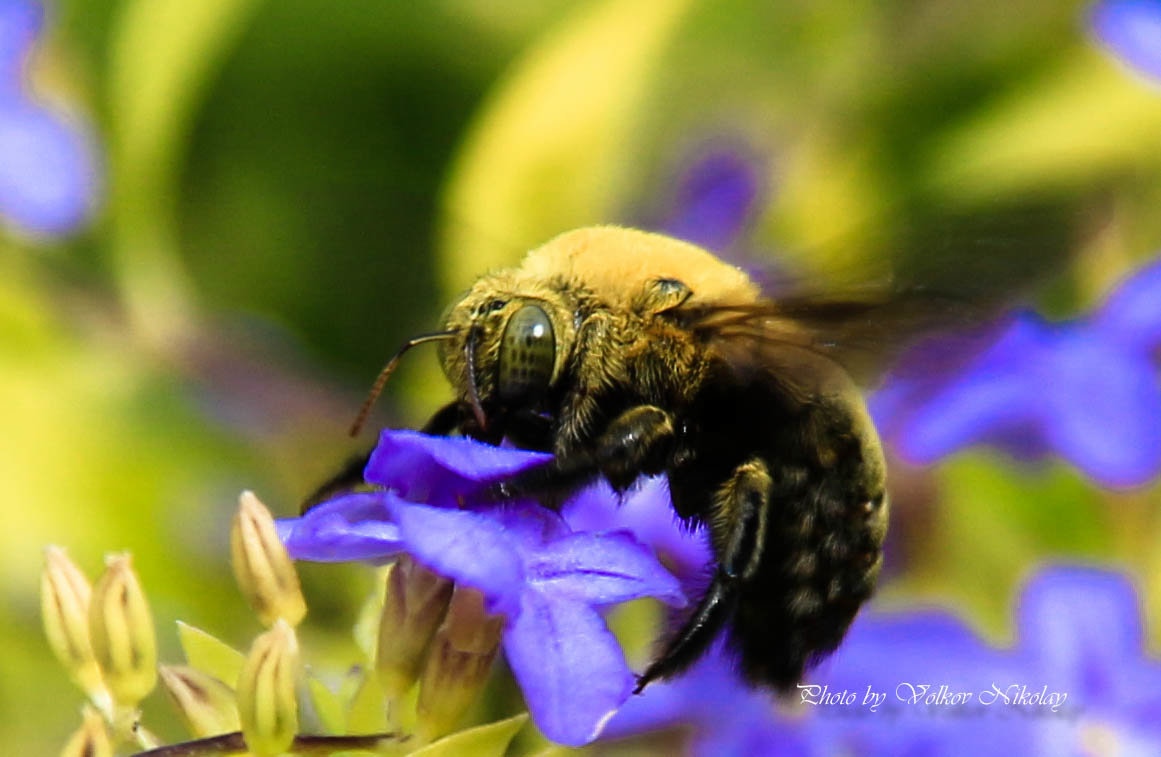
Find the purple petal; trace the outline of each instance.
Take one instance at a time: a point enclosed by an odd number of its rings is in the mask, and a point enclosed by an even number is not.
[[[3,0],[0,4],[0,97],[18,91],[21,84],[20,67],[43,23],[43,9],[40,4],[29,0]]]
[[[941,378],[945,385],[933,387],[910,387],[914,396],[905,398],[889,391],[876,413],[885,413],[884,406],[898,417],[882,419],[901,456],[918,463],[931,462],[971,444],[986,442],[1002,442],[1030,431],[1034,440],[1040,413],[1036,369],[1052,333],[1034,314],[1022,314],[997,333],[994,343],[961,370],[958,376]]]
[[[704,151],[685,171],[681,177],[670,218],[662,226],[667,233],[714,250],[722,250],[730,246],[740,234],[751,215],[763,187],[761,166],[756,159],[744,155],[739,150],[723,145],[716,145]]]
[[[900,682],[940,681],[959,688],[979,690],[987,688],[993,680],[1005,680],[1018,675],[1013,658],[990,647],[960,620],[946,612],[935,610],[920,610],[907,613],[886,614],[862,613],[855,621],[839,649],[813,673],[808,674],[812,679],[829,684],[832,689],[854,688],[865,689],[869,684],[877,690],[894,692]]]
[[[552,460],[549,454],[496,447],[468,439],[433,436],[406,430],[384,429],[365,471],[366,480],[395,490],[406,500],[447,507],[459,506],[483,484],[500,480]]]
[[[722,652],[723,643],[719,641],[685,673],[671,679],[650,684],[640,695],[632,696],[619,710],[602,733],[602,738],[619,738],[637,733],[667,728],[683,723],[695,726],[711,725],[722,719],[729,708],[737,708],[750,697],[759,696],[769,705],[768,694],[747,687],[733,669],[733,664]]]
[[[901,456],[914,463],[930,463],[972,444],[1010,439],[1015,430],[1035,423],[1036,419],[1027,386],[1026,376],[1022,371],[1000,369],[995,371],[987,370],[969,374],[929,399],[924,405],[914,410],[910,417],[897,426],[895,444]]]
[[[1113,54],[1142,73],[1155,79],[1161,79],[1161,4],[1155,0],[1106,0],[1097,5],[1091,16],[1092,29],[1098,40]]]
[[[572,533],[569,526],[561,515],[537,504],[516,502],[477,511],[494,520],[508,533],[520,554],[526,559],[535,553],[544,544]]]
[[[640,543],[627,531],[602,533],[576,533],[557,540],[539,550],[527,566],[530,582],[547,595],[560,595],[590,604],[605,605],[651,596],[677,607],[687,604],[679,583],[658,561],[652,551]]]
[[[1076,330],[1054,350],[1051,366],[1055,379],[1044,384],[1041,390],[1046,402],[1044,422],[1048,438],[1059,453],[1095,480],[1107,486],[1119,488],[1138,486],[1148,482],[1161,470],[1161,382],[1156,368],[1147,357],[1104,342],[1090,329]]]
[[[650,547],[665,564],[684,576],[699,575],[712,558],[704,528],[691,529],[682,524],[672,507],[667,481],[662,477],[645,478],[639,486],[623,497],[619,496],[603,481],[587,488],[567,502],[564,509],[565,518],[574,531],[599,531],[627,529],[641,542]]]
[[[607,721],[629,697],[635,679],[627,666],[619,644],[597,612],[583,603],[560,597],[550,597],[534,589],[523,592],[519,616],[510,621],[504,636],[504,647],[509,664],[522,690],[533,719],[546,737],[561,744],[579,746],[595,739]]]
[[[434,572],[481,591],[484,595],[490,612],[512,615],[519,611],[519,596],[524,584],[524,572],[519,551],[513,537],[496,521],[481,513],[413,504],[396,500],[391,507],[408,552]]]
[[[1110,695],[1112,686],[1110,678],[1143,662],[1144,642],[1140,605],[1133,587],[1122,575],[1094,569],[1072,567],[1045,570],[1029,582],[1022,595],[1018,614],[1021,644],[1038,663],[1038,669],[1050,685],[1062,685],[1077,696],[1091,701]]]
[[[1150,352],[1161,345],[1161,259],[1144,267],[1118,286],[1092,318],[1092,326],[1106,339],[1121,345],[1128,349]]]
[[[392,522],[388,503],[391,496],[385,493],[357,493],[336,498],[315,507],[299,518],[279,520],[276,525],[289,553],[294,559],[329,562],[388,559],[401,551],[402,546],[398,527]]]
[[[0,213],[27,231],[34,233],[57,234],[71,230],[85,219],[91,208],[95,191],[95,169],[87,140],[77,128],[46,110],[18,99],[0,101]]]

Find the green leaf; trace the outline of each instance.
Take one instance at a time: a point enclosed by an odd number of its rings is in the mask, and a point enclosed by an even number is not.
[[[306,681],[314,709],[325,732],[337,735],[343,735],[347,734],[346,725],[346,717],[341,697],[330,689],[314,675],[308,673]]]
[[[387,578],[395,565],[391,564],[377,569],[372,589],[360,609],[353,631],[355,641],[369,663],[374,665],[377,644],[378,630],[383,608]]]
[[[1017,195],[1046,187],[1090,187],[1101,178],[1126,172],[1156,170],[1158,153],[1156,136],[1161,128],[1161,99],[1151,83],[1126,71],[1102,51],[1085,47],[1063,58],[1059,66],[1043,75],[1037,86],[1024,87],[944,136],[927,157],[927,182],[936,191],[957,199],[990,199],[1002,194]]]
[[[411,757],[503,757],[512,739],[528,720],[528,714],[521,714],[511,718],[493,723],[468,729],[448,736],[434,742],[411,753]]]
[[[354,734],[383,732],[390,730],[387,715],[387,702],[374,670],[363,670],[362,681],[352,700],[348,710],[347,721],[348,732]]]
[[[232,686],[237,683],[245,658],[244,654],[209,633],[181,621],[177,621],[179,639],[188,664]]]
[[[132,0],[122,3],[110,35],[109,104],[111,165],[115,172],[110,207],[112,244],[118,266],[121,286],[135,324],[157,338],[169,338],[187,314],[191,295],[177,251],[174,209],[177,199],[177,180],[194,118],[216,73],[259,6],[260,0]]]

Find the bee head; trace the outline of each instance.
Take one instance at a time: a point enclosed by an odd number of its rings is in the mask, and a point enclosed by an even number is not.
[[[483,426],[487,407],[523,408],[536,406],[557,382],[564,368],[574,335],[571,312],[560,293],[545,287],[518,287],[503,273],[480,280],[448,313],[444,320],[444,328],[456,335],[441,344],[440,356],[445,373],[464,401],[469,402],[476,411],[478,420]]]

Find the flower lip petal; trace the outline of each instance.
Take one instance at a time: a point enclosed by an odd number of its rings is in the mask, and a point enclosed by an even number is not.
[[[586,604],[563,597],[553,597],[531,588],[522,594],[519,614],[511,620],[504,637],[504,647],[509,664],[523,691],[529,709],[538,727],[551,740],[570,746],[579,746],[596,738],[609,719],[629,697],[634,678],[627,666],[619,644],[598,613]]]
[[[1122,345],[1132,350],[1146,352],[1161,345],[1161,260],[1156,260],[1130,276],[1113,291],[1092,318],[1092,326],[1099,331],[1102,338]],[[1161,5],[1157,5],[1157,13],[1161,24]]]
[[[480,513],[414,504],[393,497],[391,509],[407,549],[417,560],[436,573],[481,591],[485,595],[488,611],[511,616],[519,611],[519,596],[525,581],[520,551],[513,536],[492,519]]]
[[[1054,671],[1061,674],[1078,673],[1099,660],[1097,667],[1110,672],[1141,661],[1144,654],[1145,634],[1142,626],[1140,605],[1135,589],[1122,573],[1088,567],[1058,566],[1044,569],[1029,581],[1019,600],[1018,624],[1022,646],[1032,652],[1040,661],[1045,672]]]
[[[1089,331],[1076,332],[1054,352],[1052,373],[1059,378],[1044,389],[1044,395],[1049,405],[1044,418],[1045,433],[1055,449],[1095,481],[1112,488],[1131,488],[1145,484],[1161,471],[1161,388],[1155,366],[1148,358],[1104,341],[1100,334]]]
[[[469,439],[434,436],[407,430],[384,429],[367,465],[365,476],[369,482],[385,486],[397,492],[406,500],[446,507],[459,506],[484,484],[494,482],[551,461],[551,454],[496,447]]]
[[[659,563],[651,550],[640,543],[627,530],[603,533],[576,533],[557,540],[538,551],[527,567],[531,583],[546,593],[567,596],[592,605],[606,605],[649,596],[656,597],[673,606],[685,606],[686,599],[676,578]]]
[[[298,518],[278,520],[276,528],[290,555],[296,559],[327,562],[387,559],[401,552],[402,546],[398,527],[392,522],[388,505],[389,493],[374,492],[343,495],[317,506]]]
[[[44,9],[40,4],[29,0],[7,0],[0,4],[0,79],[0,92],[19,86],[18,72],[24,57],[28,52],[43,24]]]
[[[0,97],[0,213],[27,231],[36,234],[61,234],[69,231],[83,222],[91,211],[96,187],[96,171],[87,136],[60,115],[21,99]]]

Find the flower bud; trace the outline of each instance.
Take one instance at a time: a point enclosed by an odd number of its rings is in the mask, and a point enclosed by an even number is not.
[[[177,708],[192,735],[197,738],[202,738],[240,730],[241,726],[234,690],[224,682],[193,667],[161,665],[159,672],[164,688]]]
[[[89,698],[108,709],[108,693],[102,680],[100,670],[93,653],[89,630],[89,610],[92,590],[87,579],[61,548],[49,545],[45,550],[45,565],[41,581],[41,603],[43,624],[51,649],[74,681]]]
[[[237,699],[242,731],[249,751],[261,757],[280,754],[288,750],[298,729],[296,690],[299,651],[294,629],[281,617],[270,630],[255,639],[240,675],[237,688]]]
[[[247,491],[242,493],[231,531],[231,551],[233,568],[238,585],[264,625],[269,626],[282,617],[292,626],[297,625],[306,614],[306,606],[292,561],[278,536],[271,514],[252,492]]]
[[[62,757],[113,757],[113,750],[110,738],[103,719],[92,707],[86,706],[82,712],[83,722],[81,727],[74,733],[60,753]]]
[[[446,616],[435,637],[421,677],[417,713],[419,718],[418,731],[423,741],[430,741],[451,731],[472,702],[487,679],[499,646],[503,617],[486,614],[482,594],[477,590],[456,586]]]
[[[453,592],[453,584],[415,562],[409,557],[403,556],[391,567],[386,586],[384,604],[379,626],[376,656],[376,666],[384,692],[391,698],[399,698],[407,692],[417,679],[433,637],[446,611]]]
[[[107,556],[105,571],[94,588],[89,610],[89,628],[93,651],[106,684],[116,703],[125,707],[133,707],[151,691],[156,683],[157,650],[154,626],[146,599],[131,565],[129,554]]]

